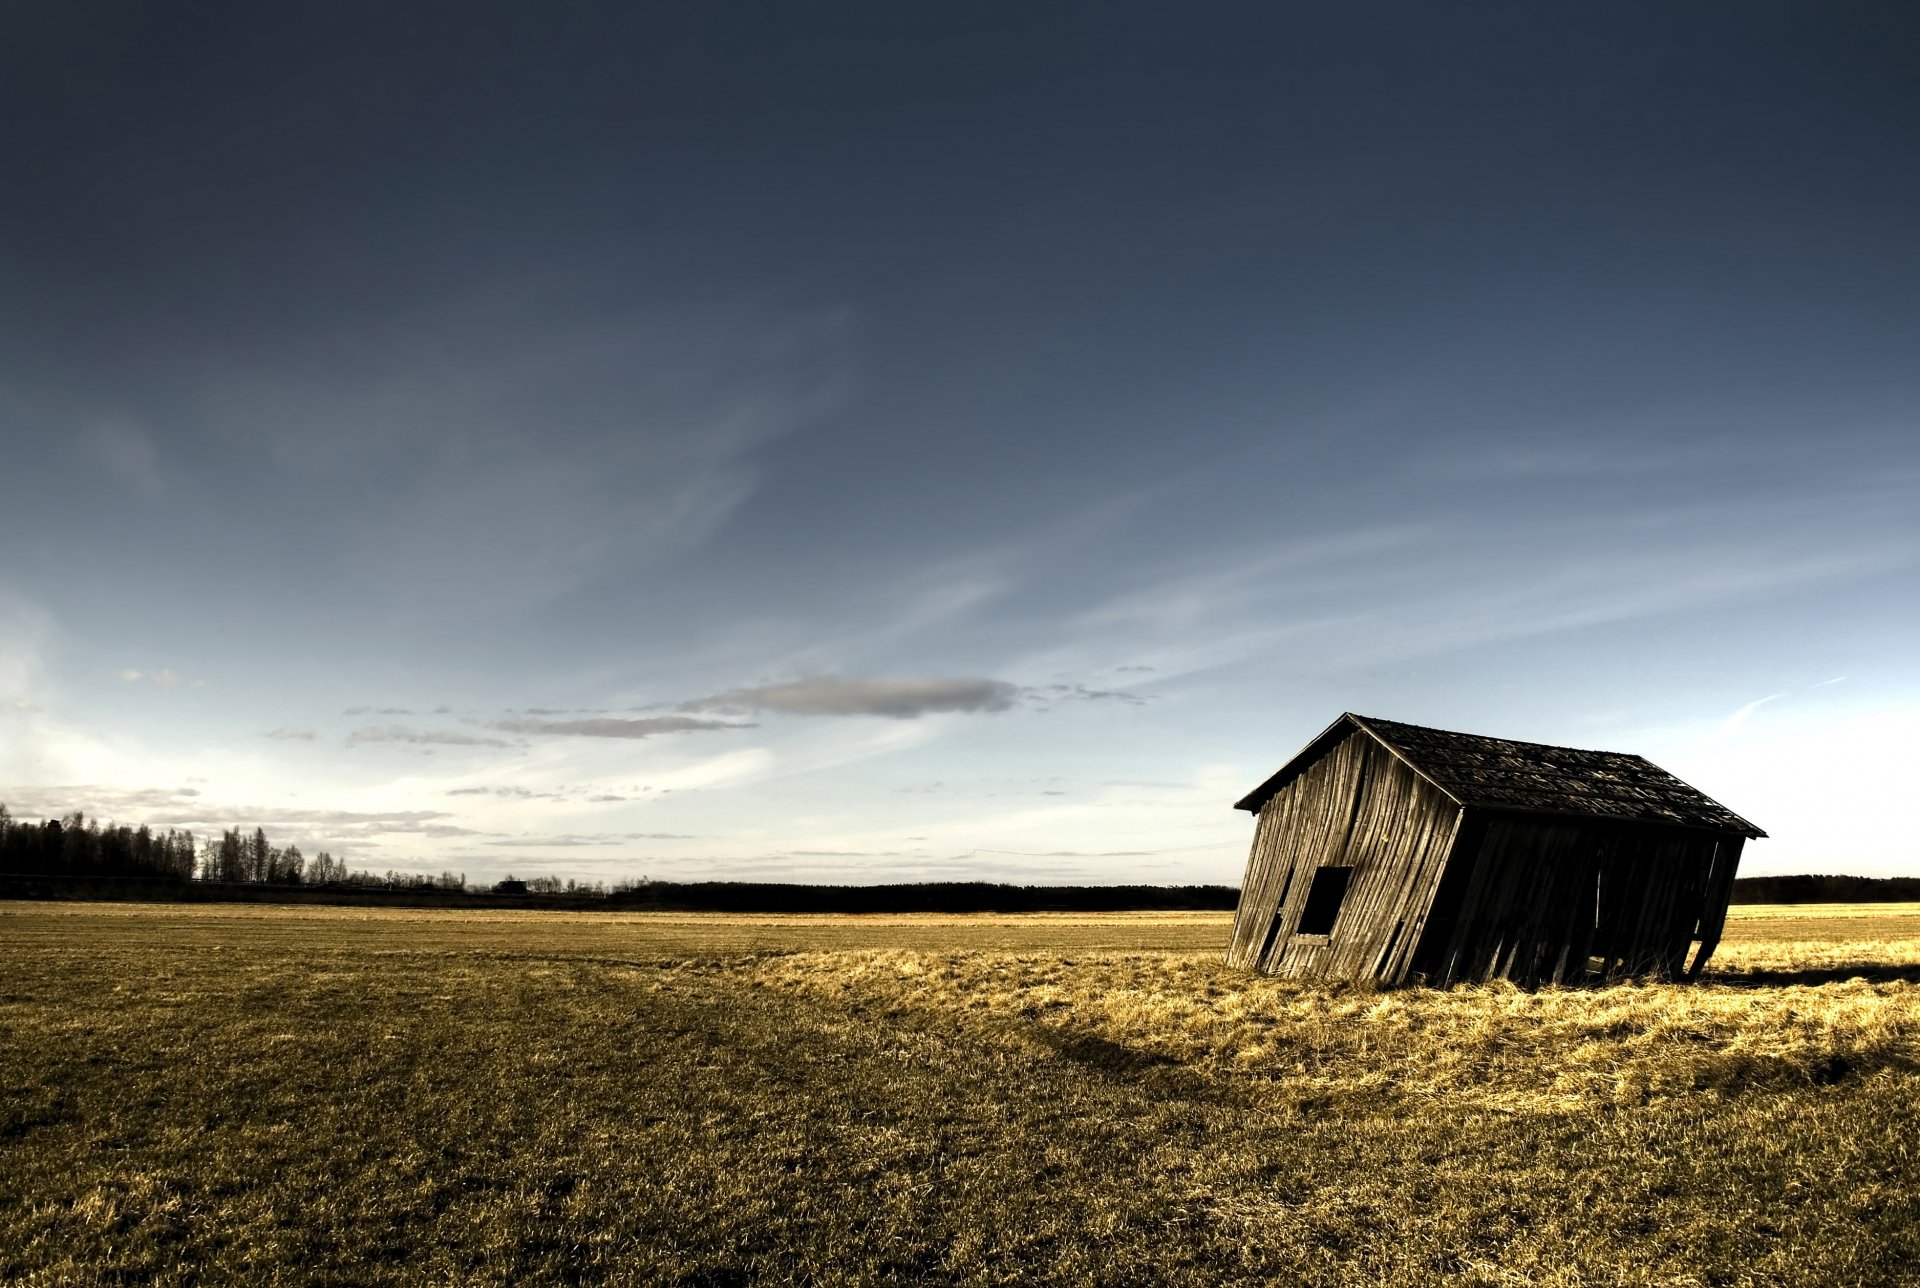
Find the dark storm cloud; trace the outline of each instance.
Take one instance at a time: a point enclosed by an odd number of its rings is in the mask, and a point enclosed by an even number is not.
[[[824,677],[730,690],[683,704],[688,710],[751,711],[810,716],[875,716],[904,719],[945,712],[999,712],[1012,708],[1020,694],[1019,686],[1001,680],[981,678],[912,677],[859,679]]]
[[[515,718],[496,722],[493,727],[513,733],[616,739],[643,739],[665,734],[721,730],[754,726],[734,722],[681,716],[661,716],[636,718],[602,717],[562,720]]]

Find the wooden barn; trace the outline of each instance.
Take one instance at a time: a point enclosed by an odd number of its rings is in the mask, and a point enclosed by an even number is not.
[[[1718,944],[1743,843],[1766,834],[1645,758],[1449,732],[1346,713],[1236,806],[1258,814],[1227,961],[1283,976],[1433,983],[1506,979],[1527,987],[1639,976],[1693,978]]]

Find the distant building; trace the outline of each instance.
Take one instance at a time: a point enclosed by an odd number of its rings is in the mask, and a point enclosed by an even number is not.
[[[1236,805],[1259,815],[1226,961],[1282,976],[1434,983],[1507,979],[1524,986],[1643,976],[1693,978],[1718,944],[1743,843],[1766,833],[1638,755],[1578,750],[1436,730],[1348,713]]]

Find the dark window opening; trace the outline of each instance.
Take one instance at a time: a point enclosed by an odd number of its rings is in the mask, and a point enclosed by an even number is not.
[[[1314,874],[1300,922],[1296,933],[1304,935],[1326,935],[1330,934],[1349,886],[1353,870],[1351,867],[1321,867]]]

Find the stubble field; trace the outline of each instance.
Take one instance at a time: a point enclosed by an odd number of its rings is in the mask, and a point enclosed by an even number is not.
[[[815,1283],[1834,1284],[1920,1282],[1920,906],[1736,909],[1708,983],[1525,993],[1504,987],[1381,992],[1270,981],[1219,966],[1225,915],[803,918],[21,903],[0,906],[0,1283],[685,1284]]]

